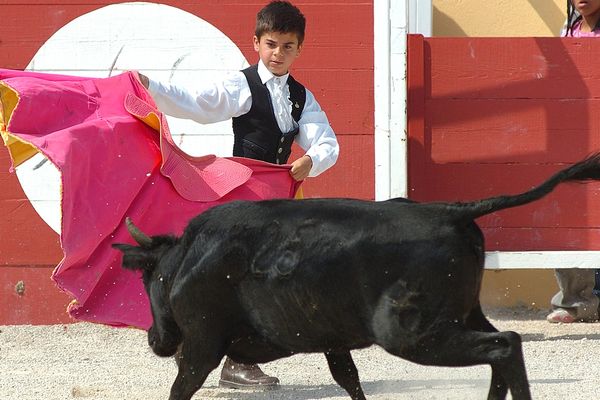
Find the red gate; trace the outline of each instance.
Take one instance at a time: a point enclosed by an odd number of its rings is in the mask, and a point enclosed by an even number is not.
[[[600,149],[600,71],[593,60],[600,52],[600,41],[567,38],[424,38],[419,35],[410,35],[408,43],[408,164],[409,196],[416,200],[469,200],[524,191],[540,183],[562,167]],[[479,221],[486,236],[487,250],[521,251],[552,250],[600,250],[600,184],[560,186],[554,193],[536,203],[486,216]]]

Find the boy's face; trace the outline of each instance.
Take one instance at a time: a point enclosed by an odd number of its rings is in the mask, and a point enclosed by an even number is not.
[[[280,76],[286,74],[294,60],[299,56],[302,47],[298,42],[298,38],[296,33],[268,32],[262,35],[260,39],[254,36],[254,48],[259,54],[260,59],[270,72],[276,76]]]

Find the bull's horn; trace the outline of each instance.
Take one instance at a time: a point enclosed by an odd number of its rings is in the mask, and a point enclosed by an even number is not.
[[[141,231],[137,226],[136,227],[128,216],[126,220],[127,229],[133,238],[139,245],[144,246],[150,246],[152,243],[152,239]]]

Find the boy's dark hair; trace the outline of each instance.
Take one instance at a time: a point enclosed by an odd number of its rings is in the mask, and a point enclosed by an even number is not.
[[[582,19],[581,15],[579,13],[572,4],[572,0],[567,0],[567,23],[564,35],[566,37],[571,36],[572,34],[573,27],[575,23]],[[600,19],[596,24],[596,25],[593,29],[593,31],[600,29]]]
[[[259,40],[263,34],[270,32],[290,33],[294,33],[298,36],[299,45],[303,43],[305,31],[305,18],[298,8],[287,1],[272,1],[257,13],[256,22],[255,35]]]

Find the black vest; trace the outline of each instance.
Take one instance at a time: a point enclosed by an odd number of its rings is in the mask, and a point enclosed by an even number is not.
[[[291,131],[283,133],[278,126],[274,112],[271,97],[267,87],[261,82],[257,64],[242,70],[248,82],[252,98],[252,105],[248,113],[232,119],[233,123],[234,141],[233,156],[250,158],[278,164],[285,164],[289,157],[294,137],[298,132],[298,127]],[[292,117],[297,123],[302,113],[306,98],[305,88],[289,75],[287,82],[289,88],[292,105]]]

